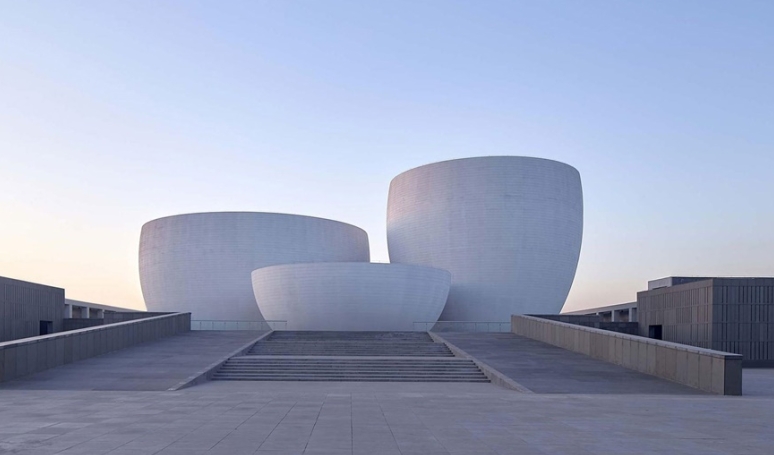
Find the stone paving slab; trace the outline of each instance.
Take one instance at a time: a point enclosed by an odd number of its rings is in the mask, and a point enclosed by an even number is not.
[[[743,369],[743,395],[747,397],[755,397],[759,396],[764,397],[774,397],[774,369],[753,368]],[[774,453],[774,448],[771,452]]]
[[[248,342],[259,337],[264,332],[248,331],[192,331],[186,333],[164,338],[48,370],[13,381],[0,384],[0,391],[10,389],[77,390],[131,390],[144,391],[155,390],[162,391],[172,387]]]
[[[501,454],[572,454],[769,455],[774,444],[774,434],[769,427],[774,419],[774,398],[721,397],[706,395],[552,395],[520,394],[489,384],[273,383],[231,383],[213,382],[176,392],[0,390],[0,453],[29,454],[163,454]]]
[[[517,383],[538,394],[685,394],[704,394],[699,390],[641,373],[544,343],[509,333],[443,332],[441,336],[470,355],[494,368]]]

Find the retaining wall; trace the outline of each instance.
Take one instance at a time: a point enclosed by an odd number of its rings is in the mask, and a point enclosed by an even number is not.
[[[145,342],[190,331],[190,313],[173,313],[173,314],[76,330],[0,343],[0,382],[8,381],[62,365],[97,356]]]
[[[735,354],[657,340],[528,316],[514,315],[511,318],[511,329],[514,334],[523,336],[631,369],[712,393],[724,395],[742,395],[742,355]]]

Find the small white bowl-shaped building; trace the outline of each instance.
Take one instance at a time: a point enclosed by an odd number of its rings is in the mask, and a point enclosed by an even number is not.
[[[337,261],[357,261],[368,262],[370,258],[368,239],[366,232],[352,225],[322,218],[286,214],[251,212],[215,212],[187,214],[165,217],[148,222],[142,228],[140,241],[139,260],[140,281],[145,302],[149,311],[190,312],[195,320],[262,321],[262,317],[255,303],[249,274],[255,269],[277,264]]]
[[[504,156],[452,160],[425,165],[402,173],[392,180],[389,191],[387,221],[388,250],[391,263],[417,264],[449,270],[453,277],[448,301],[440,320],[448,321],[509,321],[511,314],[544,314],[559,313],[566,299],[573,281],[580,254],[583,225],[583,206],[581,180],[578,171],[567,164],[540,158]]]
[[[262,313],[267,319],[287,321],[287,330],[376,331],[410,331],[415,329],[415,322],[436,322],[443,309],[449,292],[450,275],[447,271],[428,267],[400,264],[366,263],[309,263],[272,266],[256,270],[251,274],[255,299]]]

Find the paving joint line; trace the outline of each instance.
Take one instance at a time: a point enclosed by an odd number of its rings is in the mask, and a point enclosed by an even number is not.
[[[292,406],[287,410],[283,416],[272,429],[264,440],[258,447],[258,449],[256,449],[256,452],[261,449],[262,446],[266,443],[277,428],[287,416],[293,408],[297,405],[298,401],[294,401]],[[274,401],[276,400],[271,400]]]
[[[245,354],[247,352],[257,343],[272,334],[274,331],[270,330],[237,349],[228,354],[224,357],[216,361],[172,387],[166,390],[169,391],[177,391],[209,381],[212,375],[229,360],[233,357]]]
[[[534,394],[535,392],[515,381],[501,372],[463,350],[436,333],[428,332],[434,341],[445,344],[452,352],[456,356],[468,359],[474,362],[484,374],[493,384],[516,391],[527,394]]]

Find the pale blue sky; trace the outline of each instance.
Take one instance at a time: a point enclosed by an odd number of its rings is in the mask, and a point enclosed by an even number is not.
[[[0,275],[64,286],[69,297],[117,305],[142,306],[136,267],[140,226],[150,219],[176,213],[225,210],[277,211],[321,216],[353,223],[369,231],[373,260],[387,260],[384,221],[389,180],[402,171],[428,162],[477,155],[530,155],[565,161],[580,170],[584,187],[586,224],[579,270],[566,309],[626,302],[651,279],[672,275],[774,275],[774,1],[510,1],[504,2],[398,1],[246,1],[0,2]]]

